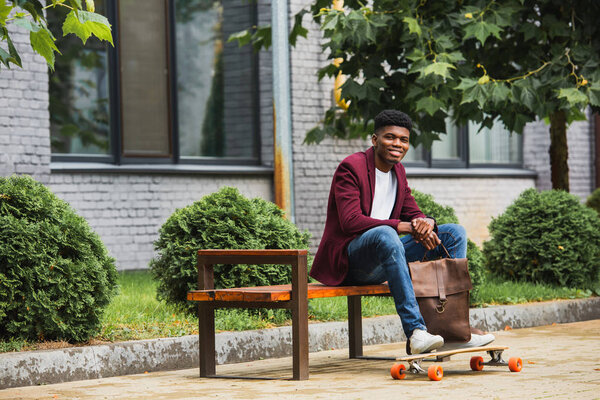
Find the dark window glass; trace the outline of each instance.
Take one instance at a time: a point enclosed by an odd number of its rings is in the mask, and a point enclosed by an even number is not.
[[[167,9],[165,0],[119,0],[118,5],[120,26],[119,43],[120,78],[122,134],[123,156],[142,156],[167,157],[171,155],[169,120],[167,37]]]
[[[176,33],[178,129],[180,154],[182,158],[218,157],[257,159],[258,109],[256,59],[251,46],[238,47],[237,43],[225,43],[230,34],[255,25],[256,1],[238,0],[217,1],[211,0],[176,0],[175,5]]]
[[[84,46],[79,38],[72,34],[62,36],[62,23],[70,9],[58,6],[48,9],[47,14],[49,28],[57,39],[57,46],[61,53],[56,59],[54,72],[50,72],[49,95],[51,141],[52,152],[56,154],[87,154],[106,155],[111,153],[110,133],[109,94],[107,45],[92,36]],[[95,0],[96,12],[105,15],[105,1]]]

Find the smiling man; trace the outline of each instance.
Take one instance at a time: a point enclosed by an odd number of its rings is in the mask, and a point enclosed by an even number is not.
[[[373,146],[366,151],[353,154],[342,161],[335,172],[330,190],[325,228],[310,274],[314,278],[327,285],[360,285],[377,284],[387,281],[412,354],[424,353],[441,347],[445,343],[442,337],[428,333],[417,303],[408,268],[408,262],[421,260],[426,252],[429,259],[442,257],[445,253],[439,244],[443,243],[452,258],[465,258],[467,242],[464,228],[455,224],[447,224],[437,227],[434,219],[423,214],[416,203],[407,182],[405,170],[400,162],[409,150],[409,139],[413,121],[406,114],[395,110],[385,110],[375,117],[374,132],[371,139]],[[471,341],[453,347],[475,347],[489,343],[494,339],[492,335],[472,335]]]

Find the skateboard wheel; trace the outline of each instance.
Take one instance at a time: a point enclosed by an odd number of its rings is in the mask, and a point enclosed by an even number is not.
[[[479,371],[483,370],[484,366],[484,362],[483,357],[479,356],[473,356],[470,360],[470,366],[473,371]]]
[[[521,358],[517,357],[511,357],[509,360],[508,365],[511,372],[520,372],[522,369],[522,362]]]
[[[436,381],[440,381],[443,377],[443,368],[439,365],[431,365],[428,369],[428,376],[430,380]]]
[[[405,366],[402,364],[394,364],[391,368],[391,375],[393,379],[400,380],[404,379],[407,375],[403,372],[405,371]]]

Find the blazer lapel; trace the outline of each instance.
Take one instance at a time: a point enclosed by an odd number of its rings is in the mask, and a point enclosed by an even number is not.
[[[371,214],[375,188],[375,159],[373,146],[365,152],[366,153],[368,182],[369,183],[370,197],[368,200],[368,211],[367,215]]]
[[[396,177],[397,183],[397,187],[396,198],[394,206],[391,215],[390,219],[399,219],[401,213],[402,207],[404,200],[404,191],[405,189],[403,184],[403,180],[400,179],[400,164],[396,164],[393,168]]]

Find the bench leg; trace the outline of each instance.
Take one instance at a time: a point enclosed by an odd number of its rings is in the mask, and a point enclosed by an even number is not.
[[[307,272],[307,261],[306,256],[299,256],[296,262],[292,264],[292,286],[293,290],[292,309],[292,328],[293,362],[293,380],[307,380],[309,376],[308,356],[309,350],[308,319]]]
[[[308,344],[308,318],[307,307],[303,307],[301,306],[299,310],[292,310],[292,315],[293,325],[292,329],[293,343],[293,380],[307,380],[309,376],[308,363],[308,355],[309,351]]]
[[[216,374],[215,359],[215,332],[214,309],[210,304],[200,304],[198,313],[199,323],[199,363],[200,377],[206,377]]]
[[[348,310],[348,321],[349,343],[349,358],[355,358],[363,356],[362,326],[361,296],[347,296]]]

